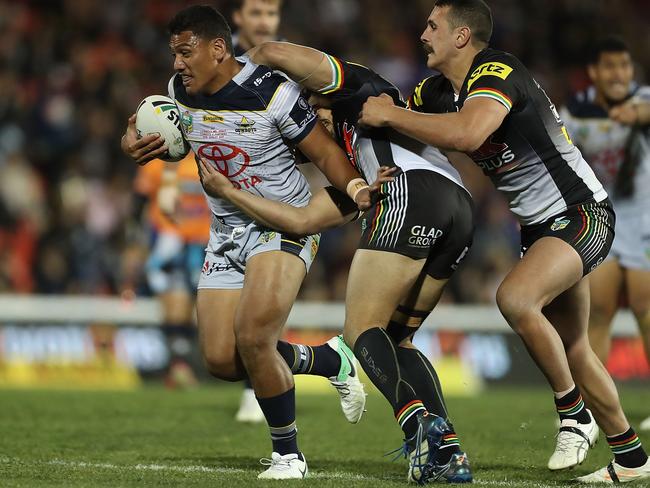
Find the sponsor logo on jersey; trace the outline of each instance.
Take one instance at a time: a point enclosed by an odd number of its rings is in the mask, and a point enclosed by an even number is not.
[[[185,135],[187,135],[191,133],[193,129],[193,119],[192,114],[188,111],[184,111],[181,115],[181,126]]]
[[[569,225],[571,221],[565,217],[563,216],[555,219],[554,223],[551,225],[550,230],[554,232],[559,231],[564,229]]]
[[[249,121],[245,116],[242,116],[241,122],[236,122],[235,124],[238,128],[234,130],[238,134],[247,134],[254,133],[258,130],[254,126],[257,122],[253,120]]]
[[[411,228],[411,235],[408,240],[409,245],[413,247],[426,248],[435,244],[436,240],[443,235],[443,231],[439,229],[431,228],[424,226],[416,225]]]
[[[311,258],[312,262],[315,259],[319,246],[320,239],[318,235],[316,235],[311,237]]]
[[[358,169],[357,152],[355,149],[356,148],[357,136],[354,126],[344,122],[344,123],[341,129],[341,133],[347,157],[354,167]]]
[[[471,74],[468,83],[468,93],[474,83],[480,78],[486,76],[495,76],[505,81],[514,69],[505,64],[497,62],[489,62],[481,65],[474,70]]]
[[[273,240],[277,234],[275,231],[264,231],[260,236],[258,240],[260,242],[266,244]]]
[[[508,145],[503,142],[495,141],[495,136],[491,135],[479,149],[473,152],[470,156],[476,163],[486,174],[493,173],[497,174],[509,171],[517,166],[516,157]]]
[[[202,270],[202,275],[209,276],[216,272],[227,271],[233,267],[228,263],[223,263],[211,262],[207,260],[204,263]]]
[[[223,143],[213,143],[200,146],[197,153],[199,157],[210,162],[220,173],[229,178],[233,185],[239,189],[246,189],[251,188],[262,182],[261,178],[255,175],[249,177],[242,174],[250,165],[250,156],[242,149],[234,145]]]
[[[224,117],[220,115],[214,114],[204,114],[203,117],[203,122],[208,123],[223,123],[224,121]]]

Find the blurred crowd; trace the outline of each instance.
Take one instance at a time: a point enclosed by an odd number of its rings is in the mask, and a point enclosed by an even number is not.
[[[136,0],[11,0],[0,0],[0,291],[26,293],[148,294],[142,270],[149,250],[149,224],[134,211],[133,184],[136,165],[120,152],[119,141],[128,117],[146,94],[165,93],[172,66],[165,25],[177,10],[191,3],[212,3],[227,15],[231,7],[226,1]],[[584,69],[588,45],[600,35],[617,33],[629,42],[637,64],[637,79],[644,81],[644,68],[650,67],[650,38],[647,34],[650,4],[647,0],[489,0],[496,20],[492,46],[518,55],[559,106],[569,94],[589,84]],[[309,45],[371,67],[398,85],[405,96],[427,73],[418,39],[432,5],[432,0],[285,0],[280,34],[288,40]],[[455,277],[446,299],[455,302],[493,302],[496,286],[518,255],[518,229],[501,197],[495,194],[489,181],[474,170],[462,171],[476,202],[479,224],[471,254]],[[358,225],[352,224],[325,234],[319,255],[301,294],[303,299],[336,300],[343,299],[348,266],[359,235]]]

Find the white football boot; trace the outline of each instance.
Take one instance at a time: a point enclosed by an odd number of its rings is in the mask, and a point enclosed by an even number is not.
[[[239,409],[235,416],[235,420],[239,422],[258,423],[265,421],[265,416],[258,402],[253,389],[248,388],[244,388],[241,398]]]
[[[328,346],[337,351],[341,359],[341,366],[338,375],[329,378],[330,383],[337,391],[340,397],[341,407],[346,418],[351,423],[358,423],[363,415],[365,407],[367,395],[364,390],[364,386],[358,378],[359,366],[357,361],[353,353],[344,341],[341,334],[327,341]]]
[[[646,431],[650,431],[650,417],[645,418],[640,424],[639,429],[642,430]]]
[[[580,464],[584,461],[590,448],[596,444],[599,433],[599,429],[590,411],[587,409],[589,415],[591,420],[589,424],[581,424],[573,419],[565,419],[561,421],[559,431],[556,437],[556,447],[554,452],[548,462],[548,469],[553,471],[570,468]]]
[[[649,458],[643,466],[635,468],[629,468],[621,466],[612,460],[607,466],[592,473],[575,479],[578,483],[602,483],[609,484],[630,482],[642,479],[650,479],[650,460]]]
[[[260,460],[260,464],[270,467],[258,475],[258,479],[273,479],[277,480],[290,479],[302,479],[307,476],[308,470],[306,460],[303,454],[303,460],[300,459],[298,454],[294,453],[283,455],[273,451],[271,459],[265,458]]]

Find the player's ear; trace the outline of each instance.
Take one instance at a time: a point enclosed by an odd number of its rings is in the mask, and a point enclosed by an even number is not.
[[[463,26],[465,27],[460,27],[456,29],[455,34],[455,44],[458,49],[465,47],[469,43],[471,39],[471,31],[469,27]]]
[[[587,72],[591,81],[594,82],[596,81],[597,75],[596,66],[593,64],[589,64],[587,67]]]
[[[210,41],[210,46],[212,54],[213,59],[218,62],[221,63],[226,56],[228,52],[226,43],[223,38],[218,37]]]

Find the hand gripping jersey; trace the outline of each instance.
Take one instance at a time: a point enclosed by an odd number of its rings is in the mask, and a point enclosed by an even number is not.
[[[310,133],[317,121],[315,113],[300,93],[298,86],[283,75],[267,67],[254,64],[247,57],[236,58],[243,66],[241,71],[225,86],[214,94],[189,96],[185,90],[180,77],[176,75],[169,81],[169,96],[175,100],[180,111],[182,129],[195,154],[212,164],[238,188],[272,200],[280,201],[295,206],[306,206],[310,197],[309,184],[297,168],[290,146],[297,144]],[[234,226],[246,225],[253,220],[226,200],[208,197],[211,210],[225,225]]]
[[[624,125],[610,119],[606,110],[596,103],[596,89],[592,87],[584,92],[578,94],[560,112],[567,126],[571,138],[578,147],[613,200],[617,210],[625,208],[649,208],[650,204],[650,142],[650,126],[636,127]],[[636,87],[631,91],[628,100],[650,102],[650,86]]]
[[[371,70],[363,66],[343,61],[328,55],[327,57],[332,66],[334,77],[331,85],[321,90],[322,94],[328,96],[332,101],[332,111],[337,141],[359,173],[371,184],[376,178],[379,165],[392,167],[397,166],[403,171],[421,169],[437,172],[462,187],[461,179],[458,173],[439,150],[386,128],[372,129],[357,127],[358,116],[367,98],[385,93],[391,96],[397,104],[404,106],[399,91],[394,85]]]
[[[477,54],[457,98],[450,83],[440,75],[429,78],[420,83],[408,102],[413,110],[430,113],[442,113],[460,110],[467,100],[480,97],[490,98],[502,104],[509,112],[499,129],[476,151],[469,155],[507,198],[511,210],[523,225],[538,224],[574,205],[606,200],[607,193],[570,139],[569,135],[554,105],[520,61],[510,54],[490,49],[486,49]]]

